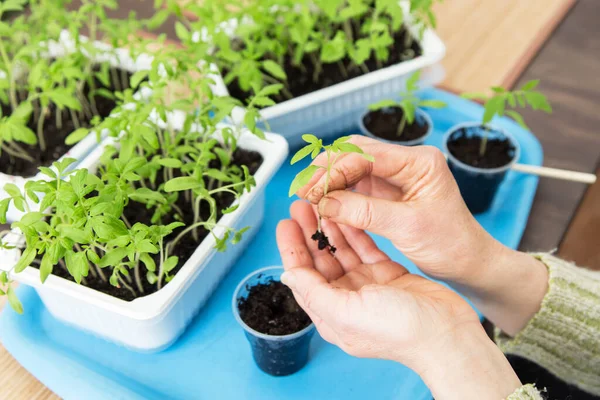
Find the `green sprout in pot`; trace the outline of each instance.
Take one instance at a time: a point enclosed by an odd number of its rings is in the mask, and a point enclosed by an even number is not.
[[[409,141],[414,140],[426,135],[431,126],[428,126],[431,122],[419,114],[422,107],[438,109],[446,107],[446,103],[442,101],[433,99],[421,99],[416,93],[419,89],[418,83],[420,78],[420,71],[417,71],[408,78],[405,89],[400,95],[400,100],[384,100],[369,106],[370,112],[364,116],[362,122],[367,130],[375,136],[386,139],[396,141]]]
[[[530,107],[534,110],[540,110],[548,113],[552,113],[552,108],[547,99],[542,93],[536,90],[540,82],[539,80],[533,80],[524,84],[520,89],[512,91],[507,90],[501,87],[492,87],[493,94],[490,96],[480,93],[466,93],[461,96],[468,99],[475,99],[485,102],[484,107],[484,111],[481,123],[484,132],[479,149],[479,156],[483,157],[486,153],[488,142],[488,133],[490,129],[490,124],[495,117],[509,116],[525,129],[529,130],[523,118],[517,109]]]
[[[325,178],[323,194],[327,195],[329,187],[330,176],[335,163],[341,155],[349,153],[355,153],[359,154],[370,162],[374,162],[374,158],[370,155],[365,153],[361,148],[354,144],[349,143],[350,137],[348,136],[341,137],[336,140],[330,145],[324,145],[322,140],[311,134],[306,134],[301,137],[308,144],[304,147],[297,151],[290,161],[292,165],[309,156],[314,160],[322,151],[326,156],[326,166],[320,165],[312,164],[297,174],[290,186],[289,193],[290,197],[294,195],[298,190],[308,184],[315,174],[321,169],[325,169]],[[336,247],[330,243],[329,239],[322,229],[322,220],[319,215],[317,231],[312,236],[312,240],[317,241],[319,250],[327,249],[332,253],[336,253]]]

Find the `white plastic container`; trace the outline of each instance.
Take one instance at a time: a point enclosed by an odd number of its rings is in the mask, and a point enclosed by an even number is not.
[[[137,71],[151,69],[153,58],[147,54],[140,54],[133,60],[128,49],[115,49],[106,43],[95,41],[95,47],[102,52],[96,53],[94,59],[99,62],[108,62],[114,67],[118,67],[133,73]],[[86,157],[92,150],[98,146],[98,138],[95,132],[91,132],[88,136],[74,146],[57,161],[61,161],[66,158],[73,158],[77,160],[70,168],[76,167],[79,161]],[[68,31],[63,31],[58,42],[49,42],[47,56],[51,58],[59,58],[74,51],[75,44]],[[31,177],[24,177],[11,175],[0,173],[0,201],[8,196],[3,188],[6,183],[14,183],[22,192],[27,181],[34,180],[48,179],[45,175],[39,173]],[[225,85],[220,76],[216,74],[212,76],[215,83],[212,87],[213,92],[217,95],[222,96],[227,94]],[[23,214],[11,204],[7,213],[7,222],[11,223],[19,220]],[[36,204],[29,202],[30,208],[34,209]],[[81,40],[88,40],[82,36]]]
[[[222,216],[219,225],[237,228],[252,226],[243,236],[243,240],[236,245],[230,245],[224,254],[214,250],[215,241],[212,235],[207,236],[173,279],[156,293],[128,302],[77,284],[51,274],[43,285],[40,280],[39,270],[28,266],[22,273],[10,274],[13,279],[35,288],[49,312],[57,318],[76,327],[137,351],[149,352],[164,349],[177,339],[207,300],[260,227],[264,214],[265,187],[287,157],[289,144],[279,135],[267,133],[267,141],[263,141],[249,134],[242,135],[238,147],[259,152],[263,158],[263,163],[255,174],[256,186],[250,193],[245,193],[239,200],[239,207],[235,212]],[[112,141],[108,139],[94,151],[78,166],[93,171],[104,148]],[[11,269],[21,255],[18,250],[0,250],[1,269]],[[219,237],[223,232],[223,228],[217,228],[214,233]],[[175,127],[183,125],[183,118],[178,118]]]
[[[405,61],[323,89],[263,109],[260,114],[268,124],[270,130],[281,133],[288,141],[292,149],[302,143],[301,134],[309,133],[325,138],[350,129],[356,126],[356,116],[362,114],[363,110],[371,104],[395,96],[404,89],[409,76],[418,70],[422,70],[420,87],[432,86],[440,82],[444,76],[443,68],[436,64],[444,57],[446,49],[440,38],[431,30],[426,30],[420,43],[423,54],[413,60]],[[243,121],[244,110],[236,109],[233,116],[235,122]],[[417,33],[410,27],[412,34]]]

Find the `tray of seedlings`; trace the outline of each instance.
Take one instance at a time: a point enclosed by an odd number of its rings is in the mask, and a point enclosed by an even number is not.
[[[442,80],[444,72],[435,66],[445,56],[445,46],[433,30],[436,22],[432,9],[433,1],[384,1],[364,0],[348,2],[344,0],[297,1],[293,0],[263,0],[237,3],[232,8],[218,2],[208,2],[201,6],[196,2],[166,2],[175,14],[183,16],[176,26],[177,35],[183,44],[192,48],[203,39],[214,44],[213,61],[220,69],[230,94],[242,102],[246,100],[254,85],[281,83],[285,86],[278,95],[273,97],[274,103],[265,107],[260,113],[270,130],[283,134],[293,148],[302,144],[301,135],[310,132],[320,137],[331,137],[354,126],[356,113],[368,105],[400,91],[411,73],[423,69],[422,85],[434,85]],[[241,109],[234,111],[234,119],[241,122],[246,114]]]
[[[0,330],[3,344],[23,365],[45,384],[65,398],[75,398],[85,391],[87,398],[161,399],[166,398],[228,398],[269,399],[340,398],[360,399],[368,397],[430,399],[430,393],[418,376],[404,366],[385,361],[356,359],[323,341],[287,291],[279,284],[280,268],[280,261],[275,241],[275,228],[279,220],[290,217],[288,209],[293,200],[289,195],[315,172],[307,169],[312,151],[329,151],[333,157],[341,151],[357,151],[347,145],[347,138],[340,139],[335,146],[325,147],[313,137],[306,136],[311,152],[304,152],[305,159],[290,165],[290,157],[265,189],[265,208],[269,210],[251,242],[211,297],[177,342],[163,351],[149,354],[133,351],[85,332],[55,317],[33,289],[22,287],[16,291],[25,310],[24,316],[9,310],[0,317]],[[543,161],[541,147],[533,135],[509,118],[495,118],[484,125],[484,107],[470,101],[442,91],[430,89],[415,94],[419,101],[443,102],[447,106],[437,109],[423,109],[433,121],[434,130],[424,143],[443,148],[444,138],[462,124],[470,122],[507,132],[521,150],[518,155],[520,163],[538,165]],[[507,245],[516,248],[524,229],[537,184],[537,178],[507,170],[487,211],[475,215],[490,233]],[[418,269],[386,240],[375,236],[376,243],[395,260],[401,262],[412,272],[418,273]],[[325,230],[316,240],[326,241],[323,251],[331,251],[336,242],[330,242]],[[72,380],[69,371],[76,371],[78,379]],[[346,133],[358,133],[358,127]]]
[[[20,183],[4,181],[0,207],[0,224],[10,219],[13,208],[19,212],[0,236],[0,296],[6,296],[9,304],[0,316],[0,338],[5,348],[38,379],[65,399],[192,399],[215,398],[274,399],[337,398],[432,398],[424,383],[408,368],[391,362],[353,358],[323,341],[280,278],[282,272],[275,237],[276,223],[288,217],[294,192],[312,177],[317,168],[308,163],[321,152],[328,154],[328,172],[342,153],[357,152],[371,162],[378,162],[351,142],[349,135],[361,132],[395,144],[436,146],[444,151],[467,205],[486,229],[506,245],[516,248],[523,233],[537,185],[537,178],[513,171],[515,163],[541,165],[542,149],[517,112],[524,106],[549,112],[551,108],[533,80],[514,92],[495,87],[489,94],[466,94],[485,102],[484,106],[436,89],[418,91],[421,72],[403,72],[394,90],[358,103],[348,129],[331,141],[308,131],[296,138],[305,146],[287,160],[289,139],[263,129],[270,110],[302,98],[285,100],[299,76],[282,67],[291,59],[275,50],[263,61],[253,41],[277,48],[280,37],[255,37],[272,19],[271,11],[281,21],[292,20],[299,30],[280,25],[300,43],[297,67],[319,54],[322,71],[345,68],[349,78],[363,69],[354,51],[361,47],[357,32],[369,34],[366,67],[381,63],[384,72],[390,46],[388,24],[405,33],[396,2],[377,2],[376,15],[358,6],[372,3],[316,1],[308,12],[304,2],[255,2],[268,8],[249,8],[245,20],[236,8],[218,15],[221,2],[186,7],[199,14],[207,12],[207,40],[198,40],[199,24],[190,21],[177,2],[155,1],[156,6],[167,5],[148,20],[112,21],[105,12],[117,3],[86,1],[75,11],[40,0],[36,11],[13,20],[23,36],[40,35],[26,51],[15,51],[16,66],[5,56],[0,101],[9,113],[1,118],[11,129],[0,131],[11,152],[38,144],[36,106],[44,123],[73,122],[73,127],[63,134],[65,143],[81,143],[93,134],[95,145],[78,157],[59,154],[38,168],[39,174]],[[134,60],[145,53],[148,61],[144,68],[122,72],[90,62],[89,52],[105,46],[92,39],[81,40],[81,30],[106,29],[104,38],[114,50],[140,26],[159,26],[172,12],[179,18],[176,30],[186,47],[164,46],[153,52],[144,40],[132,41],[126,53]],[[50,76],[55,62],[56,74],[84,76],[67,83],[22,89],[24,76]],[[76,57],[90,77],[61,64],[62,56],[50,57],[47,45],[53,37],[67,57]],[[112,101],[108,114],[93,115],[93,91],[79,91],[95,79],[96,91]],[[374,238],[382,250],[417,274],[419,270],[385,239]],[[312,237],[322,251],[338,252],[335,241],[320,226]],[[242,99],[218,91],[225,86],[212,67],[219,64],[229,87],[240,87]],[[326,56],[351,35],[358,40],[338,60]],[[232,12],[244,26],[236,36],[221,28]],[[0,56],[7,47],[16,50],[9,30],[0,31]],[[19,9],[21,0],[0,3],[1,12]],[[74,124],[88,106],[93,116],[76,128]],[[218,63],[228,58],[248,66],[242,70]],[[339,33],[318,30],[311,23],[337,27]],[[430,1],[425,8],[410,10],[411,18],[426,15]],[[243,38],[241,48],[232,48],[232,37]],[[366,89],[382,82],[366,80],[359,85]],[[175,94],[180,87],[188,89],[185,97]],[[66,42],[59,37],[64,29],[70,32]],[[336,85],[341,97],[350,95]],[[334,106],[344,109],[347,99]],[[27,140],[12,140],[14,134]]]

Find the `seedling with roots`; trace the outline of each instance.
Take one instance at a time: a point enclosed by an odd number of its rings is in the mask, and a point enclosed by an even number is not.
[[[485,133],[482,139],[479,152],[481,157],[485,155],[488,138],[489,124],[496,116],[501,117],[505,115],[509,116],[525,129],[529,129],[520,113],[514,109],[530,107],[534,110],[540,110],[548,113],[552,113],[552,108],[547,99],[541,92],[535,90],[541,81],[533,80],[524,84],[519,90],[509,91],[501,87],[492,87],[493,95],[489,96],[481,93],[466,93],[461,96],[465,98],[485,101],[482,123]]]
[[[312,164],[297,174],[290,186],[289,193],[290,197],[294,195],[298,190],[308,184],[319,169],[325,169],[325,180],[323,193],[324,197],[328,192],[332,168],[341,155],[347,153],[355,153],[359,154],[370,162],[374,162],[374,158],[370,155],[365,153],[361,148],[354,144],[349,143],[350,137],[346,136],[340,138],[336,140],[330,145],[323,145],[323,141],[315,136],[310,134],[306,134],[301,137],[308,144],[297,152],[293,157],[291,161],[292,165],[309,156],[314,159],[323,151],[326,155],[327,166],[316,165]],[[335,253],[336,249],[329,241],[329,238],[322,232],[322,220],[319,215],[317,231],[312,235],[312,239],[318,242],[319,251],[327,248],[331,253]]]
[[[420,77],[420,71],[416,71],[407,81],[405,91],[400,94],[401,98],[399,101],[389,99],[378,102],[369,106],[370,111],[374,111],[391,108],[400,108],[402,111],[402,118],[397,129],[397,138],[401,137],[407,124],[411,125],[415,122],[417,109],[421,107],[425,107],[438,109],[446,107],[446,103],[439,100],[422,100],[416,95],[416,91],[419,89],[418,84]]]

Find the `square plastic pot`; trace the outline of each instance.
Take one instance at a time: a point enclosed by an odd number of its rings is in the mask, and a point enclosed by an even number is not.
[[[281,267],[268,267],[256,271],[250,274],[243,279],[235,290],[232,303],[232,310],[237,321],[243,329],[251,348],[254,361],[259,368],[266,373],[273,376],[285,376],[293,374],[302,369],[308,361],[310,343],[315,331],[315,327],[312,323],[304,329],[293,334],[278,336],[260,333],[247,325],[240,316],[238,305],[240,300],[247,297],[250,289],[254,286],[280,280],[281,275],[285,270]]]
[[[267,141],[263,141],[246,132],[240,139],[238,147],[259,152],[263,158],[263,163],[255,174],[256,186],[250,193],[245,193],[239,200],[239,209],[220,218],[219,225],[238,229],[248,226],[252,227],[238,244],[229,246],[226,252],[218,252],[214,249],[215,241],[211,234],[206,237],[172,280],[158,292],[128,302],[53,275],[49,276],[44,285],[40,281],[38,268],[28,267],[22,272],[10,275],[16,281],[34,287],[48,310],[55,317],[80,329],[137,351],[154,352],[168,347],[182,334],[189,323],[205,303],[260,227],[264,214],[265,187],[284,161],[288,153],[288,143],[279,135],[267,133]],[[112,144],[112,139],[107,139],[78,166],[94,172],[105,146]],[[0,250],[0,269],[11,270],[20,256],[19,250]],[[175,117],[174,128],[182,128],[184,120],[182,115]],[[214,233],[220,237],[223,233],[223,228],[217,228]],[[18,236],[12,235],[12,241],[18,240]]]
[[[498,189],[505,178],[508,171],[518,160],[520,156],[520,146],[517,140],[505,130],[492,126],[488,132],[488,138],[508,138],[515,149],[511,162],[504,166],[498,168],[488,169],[474,167],[464,163],[451,154],[448,148],[448,142],[451,141],[460,130],[467,129],[470,136],[482,136],[483,134],[480,123],[465,123],[454,126],[445,135],[443,141],[444,150],[448,157],[448,164],[458,184],[462,196],[470,211],[474,214],[478,214],[488,211],[492,205]]]

